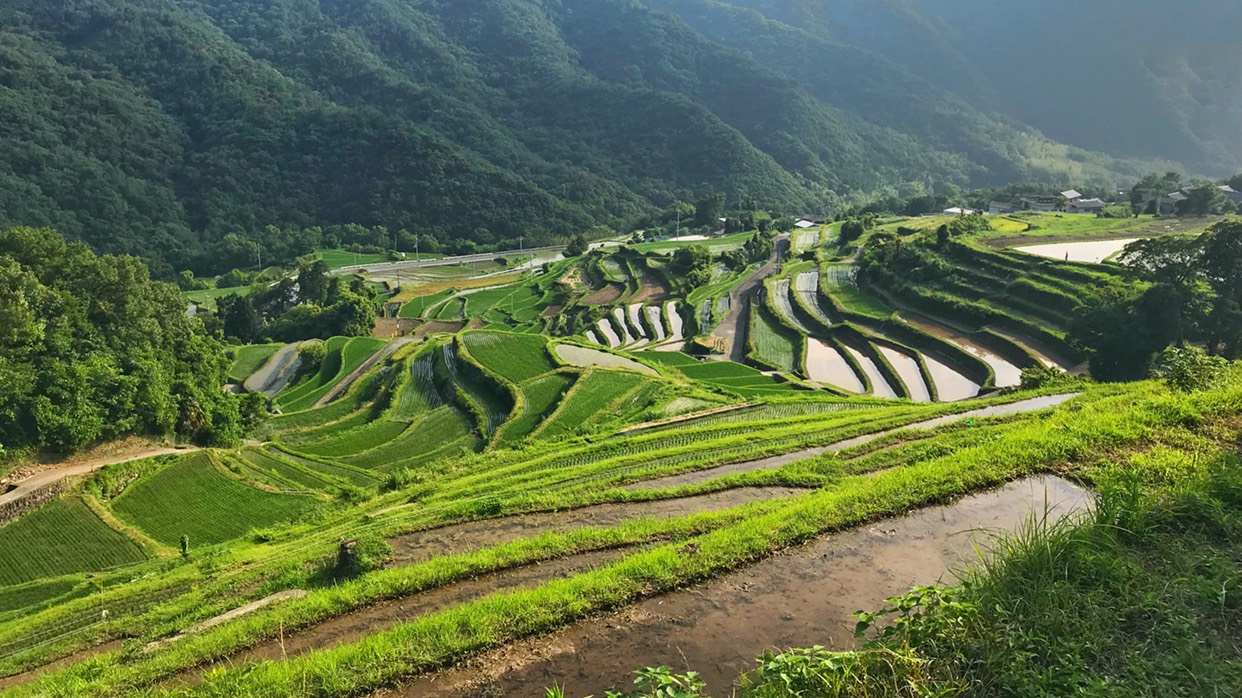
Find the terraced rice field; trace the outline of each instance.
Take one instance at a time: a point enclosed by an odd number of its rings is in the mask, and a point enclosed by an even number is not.
[[[79,497],[68,497],[56,500],[0,528],[0,585],[6,586],[26,583],[37,579],[81,572],[96,572],[141,561],[145,558],[140,548],[124,535],[105,524]]]
[[[898,394],[885,378],[875,362],[871,358],[852,346],[846,345],[846,350],[863,370],[872,386],[872,396],[886,398],[897,398]]]
[[[557,357],[568,365],[583,368],[597,366],[624,369],[653,376],[658,375],[655,370],[631,359],[610,353],[578,346],[566,343],[555,344],[554,351]]]
[[[277,395],[277,400],[286,412],[294,412],[309,408],[325,395],[337,384],[352,373],[385,344],[384,340],[360,337],[354,338],[337,338],[328,339],[327,346],[328,352],[320,371],[315,377],[300,382]]]
[[[1126,245],[1137,241],[1136,237],[1124,239],[1062,243],[1052,243],[1019,247],[1013,248],[1019,252],[1058,260],[1071,261],[1095,264],[1100,264],[1123,250]]]
[[[813,338],[807,341],[806,372],[810,380],[835,386],[849,392],[861,394],[867,390],[848,362],[834,346],[827,341]]]
[[[635,343],[635,338],[632,333],[627,322],[625,309],[622,307],[613,308],[612,314],[621,330],[619,337],[622,346],[628,346]]]
[[[642,304],[632,304],[627,307],[627,314],[629,321],[628,327],[634,332],[636,337],[643,340],[649,340],[647,333],[642,321]]]
[[[643,311],[654,333],[652,339],[653,343],[663,343],[667,338],[661,308],[657,305],[652,306],[646,306]]]
[[[753,347],[753,357],[776,370],[785,371],[795,371],[800,350],[797,342],[791,335],[790,330],[784,330],[759,307],[752,311],[748,341]]]
[[[936,387],[939,401],[944,402],[951,402],[976,397],[982,387],[946,364],[928,355],[924,355],[924,361]]]
[[[664,313],[669,320],[669,324],[671,332],[668,338],[671,341],[680,341],[685,339],[684,332],[684,322],[679,310],[679,303],[673,299],[664,304]]]
[[[183,534],[189,536],[192,545],[208,545],[234,539],[252,530],[291,520],[311,506],[314,500],[306,496],[267,492],[230,478],[216,469],[207,456],[201,454],[186,457],[133,483],[111,503],[111,508],[117,516],[159,542],[175,548]]]
[[[602,319],[597,322],[597,327],[601,336],[606,340],[606,345],[611,348],[617,348],[621,346],[622,342],[621,338],[617,335],[611,323],[606,319]]]
[[[794,292],[803,306],[817,319],[827,325],[833,325],[837,323],[824,308],[819,299],[819,272],[810,271],[798,274],[794,280]]]
[[[916,402],[927,402],[931,400],[931,396],[917,361],[906,353],[885,345],[879,344],[877,348],[899,376],[909,392],[910,399]]]
[[[558,408],[537,432],[540,437],[554,438],[579,432],[585,427],[589,427],[594,416],[605,413],[628,393],[638,388],[646,379],[639,374],[622,371],[600,370],[596,369],[584,374]]]
[[[513,383],[521,383],[549,372],[555,368],[548,355],[546,337],[538,335],[483,331],[475,331],[462,334],[462,340],[472,357],[488,369]]]
[[[519,386],[523,397],[522,412],[507,423],[503,429],[499,439],[500,443],[510,443],[520,440],[533,432],[544,419],[548,417],[574,382],[574,376],[561,373],[553,373],[530,381]]]
[[[783,278],[774,280],[769,284],[769,291],[772,295],[773,304],[779,319],[784,325],[809,335],[812,331],[800,321],[794,311],[791,296],[791,283],[789,279]]]

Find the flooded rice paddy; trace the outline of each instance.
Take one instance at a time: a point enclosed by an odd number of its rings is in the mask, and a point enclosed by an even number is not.
[[[1054,259],[1099,264],[1119,252],[1127,245],[1137,241],[1137,237],[1125,239],[1046,244],[1025,246],[1013,248],[1020,252]]]
[[[904,322],[953,344],[978,357],[992,368],[995,376],[994,384],[998,387],[1012,387],[1020,384],[1021,376],[1021,369],[975,342],[964,333],[926,318],[908,313],[900,313],[899,318]]]
[[[553,348],[556,356],[569,365],[584,368],[591,366],[600,366],[626,369],[654,376],[658,375],[657,371],[650,367],[628,358],[610,353],[570,344],[558,344]]]
[[[635,340],[629,329],[625,314],[625,308],[618,307],[613,310],[613,315],[621,329],[621,335],[618,336],[624,346],[632,344]]]
[[[819,320],[828,325],[834,325],[835,321],[819,302],[818,292],[819,284],[819,273],[815,271],[799,273],[794,281],[794,290],[798,295],[806,308]]]
[[[808,376],[812,381],[829,384],[850,392],[857,393],[865,393],[865,387],[850,364],[832,344],[821,339],[809,338],[807,342],[806,359],[806,369]]]
[[[923,357],[938,393],[938,401],[943,402],[952,402],[977,397],[982,386],[946,364],[928,355]]]
[[[954,572],[974,563],[995,532],[1015,530],[1033,517],[1060,518],[1089,508],[1089,494],[1068,481],[1050,476],[1012,483],[994,491],[972,495],[949,505],[925,508],[900,517],[821,537],[808,544],[692,588],[645,600],[620,613],[581,622],[548,637],[530,639],[483,656],[461,668],[419,678],[381,695],[454,697],[537,696],[554,683],[564,687],[568,696],[602,695],[608,688],[629,688],[636,667],[666,665],[678,672],[696,670],[707,683],[708,695],[728,695],[738,675],[754,667],[755,658],[767,650],[818,645],[845,650],[857,644],[852,633],[856,610],[881,608],[885,599],[917,585],[954,580]]]
[[[669,320],[669,323],[672,334],[669,336],[669,340],[678,341],[684,340],[683,319],[678,309],[677,301],[669,300],[664,307],[664,311]]]
[[[666,335],[660,307],[656,306],[646,306],[643,310],[649,323],[652,327],[654,334],[653,340],[656,342],[662,342],[666,339]]]
[[[616,348],[620,346],[621,342],[609,321],[605,319],[600,319],[597,324],[600,334],[605,338],[607,345],[611,348]]]
[[[846,345],[846,349],[860,366],[872,385],[872,395],[876,397],[889,398],[896,398],[897,394],[884,377],[877,365],[872,359],[853,347]]]
[[[877,343],[876,347],[893,368],[901,380],[906,386],[911,400],[917,402],[931,402],[931,396],[916,359],[891,347]]]

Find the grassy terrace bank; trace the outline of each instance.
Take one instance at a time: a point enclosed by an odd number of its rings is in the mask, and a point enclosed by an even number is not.
[[[1109,458],[1155,482],[1177,476],[1149,455],[1165,449],[1209,453],[1234,440],[1242,410],[1242,392],[1236,380],[1218,389],[1189,395],[1174,393],[1154,382],[1098,387],[1048,413],[1013,422],[978,442],[963,441],[960,425],[934,435],[912,434],[906,443],[893,437],[873,450],[917,441],[931,445],[943,438],[951,448],[860,468],[866,475],[849,468],[826,469],[819,489],[789,500],[752,505],[743,517],[732,511],[662,524],[637,524],[627,533],[577,533],[597,541],[649,538],[663,524],[675,540],[639,549],[606,566],[534,589],[492,596],[412,620],[354,642],[285,660],[222,669],[188,692],[192,695],[235,696],[355,696],[421,670],[433,668],[518,637],[547,631],[574,620],[727,571],[824,532],[952,498],[1031,473],[1054,471],[1088,482],[1104,481],[1115,469],[1107,465]],[[224,625],[152,653],[106,654],[13,688],[5,695],[130,695],[157,677],[220,655],[221,648],[254,642],[286,619],[279,616],[289,605]],[[397,594],[419,585],[408,580],[435,578],[431,567],[409,567],[372,573],[356,583],[373,586],[371,594]],[[253,553],[258,560],[324,544],[345,528],[330,527],[321,535],[295,535]],[[389,523],[383,516],[373,526],[410,529],[436,515],[414,506]],[[349,594],[336,587],[308,595],[326,608],[340,603]],[[484,558],[447,564],[446,559],[425,563],[471,570],[488,568]],[[530,541],[510,545],[510,557],[525,544],[528,555],[541,548]],[[531,483],[520,476],[509,483],[515,493]],[[548,550],[571,550],[566,537]],[[839,454],[846,462],[859,454]],[[542,482],[557,482],[551,473]]]

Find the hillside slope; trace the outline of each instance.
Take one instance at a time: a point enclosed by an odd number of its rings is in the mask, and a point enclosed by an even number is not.
[[[553,0],[401,1],[395,0],[82,0],[70,3],[12,0],[0,14],[0,224],[51,225],[104,251],[144,253],[164,273],[174,266],[204,266],[227,257],[219,242],[228,232],[252,236],[267,226],[294,227],[355,223],[491,244],[525,235],[527,243],[542,243],[598,222],[615,223],[674,200],[723,191],[730,199],[787,210],[824,210],[844,196],[908,182],[999,183],[1021,178],[1113,183],[1138,173],[1137,165],[1055,143],[1015,121],[978,109],[885,57],[807,28],[766,20],[757,13],[705,0],[603,0],[582,6]]]

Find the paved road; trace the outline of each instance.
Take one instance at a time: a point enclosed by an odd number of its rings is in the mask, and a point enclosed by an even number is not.
[[[730,310],[724,319],[712,332],[712,336],[725,339],[728,349],[724,356],[718,357],[740,362],[744,360],[746,352],[745,341],[747,326],[749,319],[749,303],[766,278],[774,272],[789,246],[789,234],[783,234],[777,238],[773,255],[768,261],[739,283],[730,294]]]
[[[445,257],[434,259],[415,260],[370,264],[350,265],[333,270],[332,274],[351,274],[364,270],[371,274],[380,275],[415,269],[490,261],[499,257],[514,257],[519,255],[536,254],[546,252],[560,252],[562,246],[550,246],[515,250],[503,251]]]
[[[88,474],[108,465],[133,461],[161,455],[190,452],[199,449],[192,447],[177,448],[167,447],[152,447],[122,456],[115,456],[96,459],[39,472],[17,483],[15,489],[0,496],[0,506],[19,500],[40,489],[58,482],[68,477]]]
[[[298,357],[297,351],[301,343],[295,342],[280,347],[261,367],[245,380],[243,385],[248,392],[262,392],[270,396],[278,392],[296,369],[295,363]]]

